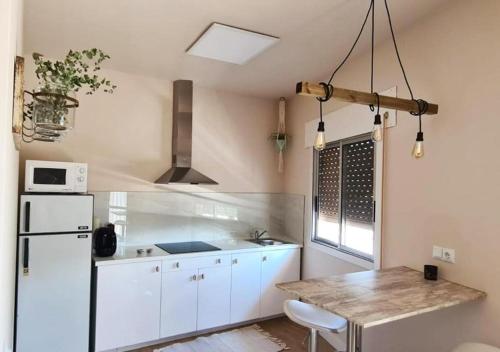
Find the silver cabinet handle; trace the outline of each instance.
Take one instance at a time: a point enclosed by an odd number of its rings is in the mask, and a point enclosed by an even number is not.
[[[202,274],[198,276],[198,280],[204,280],[205,279],[205,275],[203,274]]]
[[[238,264],[238,259],[233,259],[232,263],[234,264]]]
[[[158,266],[156,266],[155,269],[156,272],[160,272],[160,267]]]
[[[217,259],[216,260],[216,264],[221,264],[221,259],[219,258]]]
[[[267,261],[267,256],[263,256],[262,261]]]
[[[197,275],[193,275],[191,278],[192,281],[197,281]]]

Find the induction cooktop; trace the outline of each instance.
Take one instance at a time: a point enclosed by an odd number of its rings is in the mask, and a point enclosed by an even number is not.
[[[211,245],[201,241],[192,241],[190,242],[164,243],[160,244],[154,244],[158,247],[170,254],[174,254],[191,253],[198,252],[217,251],[222,249]]]

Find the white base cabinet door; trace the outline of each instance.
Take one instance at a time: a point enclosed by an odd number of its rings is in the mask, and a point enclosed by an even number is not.
[[[232,257],[231,297],[231,316],[230,323],[232,324],[259,318],[260,314],[260,300],[261,270],[262,252],[247,253],[235,254]]]
[[[161,281],[161,261],[110,265],[98,267],[96,314],[96,334],[95,346],[96,351],[102,351],[159,339],[160,335]]]
[[[196,331],[197,327],[197,314],[198,306],[197,302],[198,288],[198,284],[197,280],[198,274],[198,270],[190,270],[170,271],[163,274],[162,291],[161,326],[161,337],[163,338]]]
[[[229,324],[230,320],[231,275],[231,266],[225,266],[223,267],[215,267],[199,269],[198,278],[198,313],[197,330],[203,330],[215,327]]]
[[[295,281],[300,279],[300,249],[284,249],[278,250],[266,251],[262,253],[261,291],[261,317],[265,317],[283,313],[283,302],[290,297],[287,294],[275,286],[277,283],[291,281]]]

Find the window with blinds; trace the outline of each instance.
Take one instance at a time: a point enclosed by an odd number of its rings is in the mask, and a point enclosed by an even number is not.
[[[329,143],[323,151],[315,152],[314,197],[314,241],[369,260],[373,260],[374,240],[374,164],[375,146],[369,135]]]

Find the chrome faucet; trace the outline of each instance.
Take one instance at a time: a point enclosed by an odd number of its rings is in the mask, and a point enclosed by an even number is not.
[[[261,232],[260,233],[257,229],[254,234],[255,238],[255,240],[257,240],[261,238],[262,236],[268,232],[269,231],[265,230]]]

